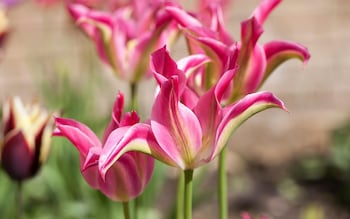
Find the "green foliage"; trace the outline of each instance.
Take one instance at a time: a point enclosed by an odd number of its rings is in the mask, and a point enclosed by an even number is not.
[[[347,124],[338,128],[331,133],[332,144],[328,155],[314,155],[310,157],[305,157],[301,159],[293,170],[294,176],[301,182],[313,185],[317,185],[329,192],[335,199],[338,203],[345,206],[349,206],[350,202],[350,123]]]

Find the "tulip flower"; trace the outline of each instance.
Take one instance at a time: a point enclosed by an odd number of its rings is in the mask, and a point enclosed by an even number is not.
[[[228,35],[224,24],[222,12],[220,5],[212,6],[209,22],[200,20],[200,16],[196,17],[175,6],[168,6],[166,10],[171,14],[184,29],[189,43],[190,53],[196,53],[201,52],[207,54],[214,61],[211,67],[212,71],[201,73],[207,75],[201,76],[207,81],[193,83],[193,86],[201,87],[201,89],[209,89],[221,76],[226,70],[238,67],[238,71],[233,81],[229,103],[233,102],[247,94],[252,93],[259,89],[266,80],[277,67],[284,62],[292,58],[297,58],[301,60],[305,63],[309,60],[310,55],[307,49],[299,44],[287,41],[272,41],[260,46],[257,42],[263,31],[263,25],[266,19],[271,12],[282,0],[262,0],[259,5],[252,14],[251,17],[241,23],[241,41],[236,41]],[[207,83],[207,87],[202,85]]]
[[[5,10],[5,9],[1,7],[1,4],[0,7],[0,60],[3,52],[1,51],[6,37],[8,33],[9,27],[9,25]]]
[[[135,83],[140,80],[151,75],[149,68],[149,55],[153,50],[170,41],[177,31],[173,28],[166,29],[170,21],[170,17],[161,10],[161,3],[157,1],[152,4],[147,3],[140,4],[144,1],[138,1],[136,4],[119,8],[113,13],[103,12],[87,8],[83,5],[73,4],[69,5],[68,9],[73,18],[86,34],[94,41],[99,55],[103,62],[111,67],[120,78],[131,83]]]
[[[1,148],[1,163],[2,167],[5,171],[12,179],[20,182],[36,175],[42,165],[46,160],[48,156],[50,148],[52,127],[51,114],[46,111],[35,104],[24,106],[19,97],[10,98],[4,105],[3,114],[3,138]]]
[[[139,118],[135,111],[123,114],[124,102],[124,97],[122,93],[119,93],[114,104],[111,122],[106,129],[102,142],[98,138],[87,126],[74,120],[65,118],[56,118],[56,129],[53,134],[56,136],[61,136],[66,138],[76,147],[80,154],[81,167],[81,171],[84,178],[91,187],[99,190],[112,200],[126,202],[140,195],[148,183],[152,174],[154,167],[154,159],[148,156],[138,152],[129,152],[124,154],[119,160],[112,163],[109,170],[104,173],[106,177],[102,178],[98,168],[99,159],[105,155],[103,155],[105,148],[113,142],[119,142],[129,131],[133,125],[139,122]]]
[[[247,119],[255,114],[268,108],[275,107],[285,109],[283,103],[273,95],[267,92],[255,93],[246,96],[236,103],[223,107],[220,103],[226,90],[234,76],[235,71],[227,71],[217,83],[217,84],[203,95],[197,98],[190,98],[186,100],[193,102],[189,104],[185,104],[181,99],[186,99],[189,91],[185,81],[187,80],[184,69],[179,69],[177,64],[169,55],[165,48],[161,48],[152,54],[152,64],[154,73],[157,80],[160,85],[160,89],[153,105],[150,121],[147,130],[147,134],[140,134],[136,128],[132,131],[136,133],[130,133],[120,140],[116,141],[113,146],[103,151],[103,158],[99,160],[99,169],[103,176],[120,157],[127,151],[139,151],[153,156],[157,159],[166,163],[184,170],[190,169],[194,169],[214,159],[225,145],[228,140],[230,135]],[[198,57],[190,57],[187,61],[187,65],[178,65],[185,66],[187,70],[193,67],[198,67],[202,61],[198,62]],[[152,132],[157,144],[152,140]]]
[[[0,7],[3,7],[8,8],[17,4],[22,1],[20,0],[1,0],[0,5]]]
[[[247,213],[245,212],[241,214],[242,218],[243,219],[252,219],[252,217]],[[264,216],[260,216],[262,217],[259,217],[259,219],[268,219],[268,218]]]

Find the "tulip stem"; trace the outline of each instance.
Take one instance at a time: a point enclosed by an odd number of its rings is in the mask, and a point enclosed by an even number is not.
[[[131,110],[137,110],[137,83],[134,82],[130,84],[131,102]]]
[[[22,191],[22,181],[18,181],[17,186],[16,203],[17,206],[16,219],[21,219],[22,217],[23,212],[23,208]]]
[[[122,203],[123,207],[124,219],[128,219],[132,218],[130,217],[129,202],[127,201]]]
[[[178,179],[177,194],[176,212],[176,219],[181,219],[183,218],[184,206],[184,172],[182,171],[180,171]]]
[[[193,170],[191,169],[187,170],[184,170],[184,219],[192,219],[192,193],[193,175]]]
[[[227,201],[228,203],[227,192],[227,184],[226,165],[226,161],[227,147],[224,147],[219,156],[218,173],[218,193],[219,215],[219,219],[227,219],[228,217],[228,208]]]

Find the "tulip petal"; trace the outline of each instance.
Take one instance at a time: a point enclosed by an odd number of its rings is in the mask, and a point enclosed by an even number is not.
[[[310,57],[310,53],[309,53],[308,49],[301,45],[296,43],[285,41],[272,41],[264,45],[265,55],[266,53],[267,64],[263,79],[264,82],[270,75],[279,65],[288,60],[293,58],[297,58],[305,63],[307,63]]]
[[[260,45],[256,45],[251,54],[251,58],[247,64],[246,69],[243,85],[243,94],[248,94],[256,91],[259,86],[260,85],[264,75],[264,71],[266,68],[267,62],[266,64],[266,59],[265,54],[262,47]]]
[[[224,109],[224,113],[223,118],[219,125],[217,131],[215,152],[214,150],[210,159],[213,159],[222,149],[225,146],[233,132],[245,121],[252,116],[259,112],[269,108],[276,107],[286,110],[286,109],[282,101],[269,92],[259,92],[257,93],[249,94],[244,97],[239,101],[233,104],[228,106]]]
[[[164,81],[174,75],[178,75],[179,70],[178,69],[176,62],[171,58],[165,46],[161,48],[152,53],[151,58],[151,68],[154,73],[155,78],[160,86],[163,82]]]
[[[99,163],[99,170],[102,177],[104,180],[106,177],[106,173],[122,155],[128,152],[132,151],[139,152],[150,155],[172,166],[176,166],[175,162],[171,160],[159,146],[151,130],[150,125],[146,124],[139,123],[129,127],[122,127],[117,129],[111,133],[104,146],[100,156]]]
[[[12,178],[16,180],[23,180],[35,174],[37,171],[33,172],[32,169],[34,157],[33,151],[31,150],[27,140],[24,135],[21,131],[14,130],[6,135],[3,143],[1,164],[3,168],[10,176]]]
[[[186,57],[181,59],[177,62],[178,68],[184,72],[187,78],[191,75],[191,73],[197,69],[202,66],[206,63],[210,61],[210,60],[206,55],[202,54],[196,54],[194,55],[190,55]]]
[[[196,19],[196,18],[192,16],[184,10],[178,7],[174,6],[168,6],[164,8],[166,9],[165,10],[172,15],[179,24],[184,27],[200,27],[202,26],[201,22]]]
[[[195,114],[187,107],[179,102],[179,97],[176,93],[176,80],[172,79],[163,83],[160,91],[155,101],[152,109],[151,122],[152,130],[160,146],[172,159],[177,161],[179,167],[183,169],[188,168],[192,168],[193,162],[192,164],[193,159],[199,150],[200,150],[202,134],[200,124]]]
[[[252,15],[253,16],[257,19],[258,22],[262,25],[271,12],[282,0],[262,0],[258,6],[254,11]]]
[[[83,157],[87,156],[90,148],[93,147],[101,147],[101,144],[99,140],[95,134],[85,125],[76,121],[71,119],[62,118],[56,117],[58,118],[55,118],[56,129],[53,134],[55,136],[63,136],[67,138],[78,150]]]

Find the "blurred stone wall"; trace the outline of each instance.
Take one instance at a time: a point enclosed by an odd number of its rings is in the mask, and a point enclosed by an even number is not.
[[[265,24],[265,32],[259,42],[265,42],[275,39],[284,39],[298,42],[308,47],[311,54],[311,61],[305,66],[296,59],[288,62],[278,69],[263,88],[273,92],[284,101],[290,112],[286,113],[275,109],[262,113],[249,121],[238,131],[232,139],[231,150],[243,154],[246,159],[253,159],[273,165],[287,160],[300,153],[324,150],[329,143],[329,131],[349,120],[350,102],[348,98],[350,94],[350,76],[348,72],[350,68],[350,1],[346,0],[285,0],[274,11]],[[0,101],[11,95],[19,95],[26,98],[41,97],[37,82],[55,73],[59,69],[64,68],[81,80],[83,76],[91,67],[88,60],[97,60],[93,46],[71,23],[63,7],[59,5],[48,9],[39,7],[28,1],[12,9],[9,13],[12,29],[6,48],[5,58],[0,62]],[[227,10],[230,29],[235,38],[239,39],[239,22],[248,17],[259,0],[234,0],[232,6]],[[107,83],[102,92],[102,96],[110,103],[116,90],[127,91],[127,86],[113,77],[113,73],[96,61],[99,74],[106,79]],[[142,94],[141,105],[145,106],[145,115],[150,111],[149,103],[152,95],[154,82],[144,82],[141,90]],[[176,55],[180,57],[182,49],[176,49]],[[235,158],[235,152],[229,155]]]

